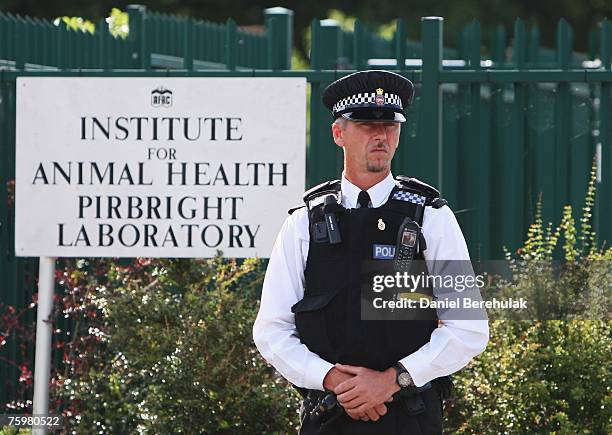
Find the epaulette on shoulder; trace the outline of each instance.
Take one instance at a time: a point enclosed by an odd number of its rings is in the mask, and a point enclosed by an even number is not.
[[[433,208],[438,209],[448,204],[448,202],[446,199],[438,197],[439,198],[432,199],[430,203]]]
[[[332,181],[327,181],[313,187],[306,191],[303,195],[304,204],[293,207],[287,211],[290,215],[301,208],[305,207],[312,208],[316,202],[317,198],[321,199],[325,196],[329,194],[333,194],[337,195],[340,190],[341,183],[340,180],[330,180]]]
[[[303,199],[306,204],[316,198],[322,195],[333,193],[337,193],[340,189],[341,184],[340,180],[330,180],[332,181],[327,181],[320,184],[311,188],[304,193]]]
[[[432,186],[418,179],[400,175],[396,176],[396,184],[399,189],[405,190],[424,196],[426,199],[425,205],[438,209],[448,204],[447,200],[440,197],[440,192]]]
[[[438,190],[426,183],[418,179],[405,176],[399,174],[396,178],[398,188],[416,193],[429,198],[434,198],[439,197],[440,194]]]
[[[288,210],[288,214],[290,215],[294,213],[296,211],[307,206],[304,204],[300,204],[300,205],[293,207]]]

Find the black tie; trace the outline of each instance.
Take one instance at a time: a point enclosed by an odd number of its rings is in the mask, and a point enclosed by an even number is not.
[[[370,198],[369,194],[365,191],[362,190],[359,194],[357,199],[359,207],[357,208],[369,208],[370,202]]]

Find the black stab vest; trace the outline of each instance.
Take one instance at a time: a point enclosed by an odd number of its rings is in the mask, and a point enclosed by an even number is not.
[[[401,190],[418,194],[427,198],[426,206],[440,207],[446,203],[435,189],[417,180],[399,176],[387,202],[378,208],[345,209],[340,206],[336,216],[342,237],[342,243],[316,242],[314,235],[314,224],[323,221],[323,204],[309,206],[309,225],[310,237],[309,250],[305,272],[305,284],[304,297],[292,307],[300,340],[312,351],[331,363],[341,363],[367,367],[378,370],[385,370],[402,358],[416,351],[430,340],[431,333],[439,325],[435,309],[419,309],[418,320],[361,320],[361,284],[370,279],[366,266],[373,263],[373,244],[396,245],[398,232],[404,218],[408,216],[422,226],[423,207],[419,212],[417,205],[393,198],[394,193]],[[325,183],[307,192],[304,199],[307,204],[310,198],[321,192],[326,195],[339,190],[340,182]],[[420,293],[434,294],[431,288],[419,289]],[[415,260],[424,259],[420,251],[415,256]],[[379,219],[384,223],[384,230],[380,230]]]

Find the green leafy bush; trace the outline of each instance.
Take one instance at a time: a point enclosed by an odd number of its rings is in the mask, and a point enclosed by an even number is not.
[[[527,316],[535,321],[501,320],[491,322],[491,335],[489,347],[465,369],[455,375],[456,396],[449,404],[448,433],[507,434],[612,434],[612,396],[610,392],[612,349],[612,332],[610,314],[612,249],[597,249],[590,221],[595,194],[595,175],[593,170],[582,215],[580,229],[576,228],[571,207],[565,207],[560,225],[553,229],[551,224],[544,226],[539,206],[536,220],[529,230],[527,240],[515,257],[508,255],[515,280],[502,289],[501,293],[506,296],[523,297],[536,302]],[[512,320],[511,311],[503,310],[494,314]],[[561,270],[552,265],[560,252]],[[539,319],[559,319],[543,321]]]
[[[100,337],[99,345],[82,356],[85,360],[76,361],[59,380],[57,393],[63,402],[72,406],[66,414],[69,428],[73,433],[92,433],[100,430],[106,433],[243,433],[261,434],[290,428],[296,420],[297,398],[288,387],[258,355],[251,338],[251,328],[256,314],[257,294],[263,275],[262,263],[256,260],[247,260],[242,263],[216,258],[211,260],[159,260],[153,264],[149,282],[124,278],[114,267],[109,270],[107,286],[98,287],[92,301],[100,315],[98,323],[89,321],[89,329]]]
[[[525,322],[499,320],[491,323],[491,338],[489,347],[466,369],[457,373],[454,377],[456,387],[455,398],[448,404],[449,412],[447,427],[448,433],[469,434],[533,434],[537,433],[564,434],[599,434],[612,433],[610,408],[612,401],[609,390],[611,348],[612,344],[610,323],[595,321],[567,321]]]
[[[541,202],[538,202],[535,222],[530,226],[524,246],[513,256],[506,250],[506,255],[514,280],[510,283],[503,283],[500,292],[502,296],[518,298],[524,298],[530,302],[527,309],[520,312],[513,312],[506,310],[491,313],[504,318],[568,320],[573,319],[612,320],[612,248],[604,249],[597,249],[596,236],[591,226],[591,214],[595,199],[595,168],[593,168],[588,188],[579,228],[576,224],[571,206],[566,206],[563,211],[560,224],[554,229],[551,223],[544,225],[541,213]]]

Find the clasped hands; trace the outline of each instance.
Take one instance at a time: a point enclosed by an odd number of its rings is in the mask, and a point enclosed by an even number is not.
[[[340,364],[336,364],[326,375],[323,384],[325,388],[334,392],[339,403],[351,418],[366,421],[376,421],[387,412],[386,402],[390,402],[394,393],[401,389],[396,381],[396,370],[392,367],[384,371],[380,371],[362,367]]]

